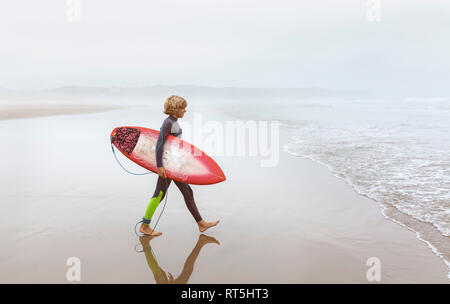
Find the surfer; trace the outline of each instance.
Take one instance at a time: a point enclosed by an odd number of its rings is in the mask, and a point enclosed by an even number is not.
[[[166,99],[164,106],[164,113],[169,115],[164,121],[161,127],[156,146],[156,157],[158,178],[155,191],[148,205],[140,227],[139,231],[145,235],[158,236],[162,234],[161,232],[151,229],[149,225],[152,217],[156,209],[165,196],[167,190],[172,180],[168,178],[162,161],[163,151],[163,147],[167,137],[169,134],[181,138],[182,130],[178,123],[178,119],[183,117],[186,111],[187,103],[185,99],[179,96],[173,95]],[[200,215],[194,200],[193,192],[189,184],[177,181],[174,182],[181,192],[184,198],[187,207],[197,223],[200,232],[204,232],[209,228],[218,224],[220,220],[213,222],[205,222]]]

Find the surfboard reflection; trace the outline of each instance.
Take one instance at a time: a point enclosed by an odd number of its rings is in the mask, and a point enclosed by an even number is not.
[[[154,276],[155,280],[157,284],[186,284],[188,281],[193,271],[195,263],[201,250],[206,244],[210,243],[214,243],[220,245],[219,241],[218,241],[213,237],[208,236],[201,233],[196,244],[192,251],[187,258],[182,271],[180,275],[175,279],[171,273],[166,274],[166,272],[162,269],[158,263],[155,255],[150,245],[150,241],[155,237],[147,236],[141,236],[139,239],[143,249],[140,251],[145,253],[146,261]]]

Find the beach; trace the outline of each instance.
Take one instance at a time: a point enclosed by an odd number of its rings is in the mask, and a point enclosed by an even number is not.
[[[121,107],[117,106],[95,105],[81,105],[77,104],[71,105],[49,104],[41,104],[37,106],[30,104],[11,104],[7,105],[2,105],[0,115],[0,120],[18,119],[25,118],[31,118],[44,116],[63,115],[90,113],[101,112],[105,111],[110,110],[120,109]]]
[[[135,235],[134,226],[141,219],[156,184],[157,175],[133,176],[124,172],[115,162],[108,137],[114,126],[135,125],[158,129],[165,116],[157,106],[115,109],[102,109],[49,108],[37,115],[35,110],[17,109],[1,116],[2,135],[1,182],[0,239],[3,244],[0,254],[0,283],[67,283],[67,259],[77,257],[81,263],[81,283],[161,283],[169,273],[185,283],[449,283],[447,265],[413,231],[384,217],[379,203],[358,193],[344,180],[333,175],[327,167],[313,160],[288,154],[281,148],[291,140],[293,129],[280,126],[279,161],[275,167],[261,167],[261,156],[241,156],[211,155],[222,168],[227,178],[225,182],[207,186],[193,185],[194,195],[201,216],[209,222],[220,218],[220,223],[203,234],[210,238],[202,237],[185,205],[181,194],[173,184],[169,189],[166,207],[157,228],[164,235],[150,240]],[[237,119],[227,105],[213,107],[192,105],[180,123],[191,122],[196,112],[220,123]],[[371,282],[367,280],[368,260],[371,256],[380,260],[381,282]],[[126,167],[136,172],[146,171],[122,157],[118,157]],[[193,138],[182,136],[187,140],[197,144]],[[163,201],[154,216],[161,212]]]

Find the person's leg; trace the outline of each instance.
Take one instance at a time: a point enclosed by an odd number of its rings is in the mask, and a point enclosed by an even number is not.
[[[175,183],[180,190],[184,198],[187,207],[190,212],[196,221],[200,231],[203,232],[209,228],[218,224],[219,220],[215,222],[205,222],[200,215],[200,214],[195,203],[195,202],[192,189],[191,189],[190,185],[182,182],[175,181]]]
[[[158,179],[155,191],[147,207],[140,230],[140,232],[149,235],[161,235],[161,233],[153,230],[149,227],[150,222],[153,215],[155,211],[159,204],[163,199],[171,182],[171,179],[165,179],[159,176]]]
[[[189,184],[183,183],[184,182],[175,181],[175,183],[181,192],[184,198],[187,207],[194,218],[196,222],[201,221],[202,219],[195,203],[194,199],[193,192]]]
[[[159,204],[163,199],[171,182],[171,179],[165,179],[161,177],[158,177],[158,179],[155,191],[147,207],[143,220],[145,224],[149,224],[154,213]]]

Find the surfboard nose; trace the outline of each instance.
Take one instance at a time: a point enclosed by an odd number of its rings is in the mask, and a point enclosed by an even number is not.
[[[215,183],[219,183],[225,181],[226,179],[225,175],[219,166],[217,166],[218,170],[215,174],[216,179]]]
[[[112,143],[119,149],[128,155],[132,152],[135,147],[140,135],[140,130],[136,128],[130,127],[116,127],[111,133],[110,138]]]
[[[226,177],[222,170],[220,169],[219,179],[220,177],[221,179],[221,181],[225,181],[226,179]]]

